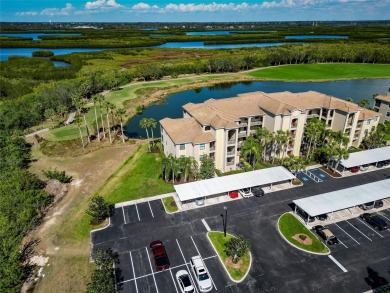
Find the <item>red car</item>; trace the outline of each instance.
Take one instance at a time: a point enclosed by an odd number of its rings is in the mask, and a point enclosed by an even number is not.
[[[359,171],[359,167],[357,166],[353,167],[351,167],[350,170],[350,172],[355,173]]]
[[[229,191],[229,194],[230,198],[238,198],[239,192],[236,190],[232,191]]]
[[[157,240],[150,243],[150,247],[152,251],[154,260],[155,262],[156,269],[157,271],[161,271],[169,268],[170,266],[170,262],[164,246],[162,242],[158,240]]]

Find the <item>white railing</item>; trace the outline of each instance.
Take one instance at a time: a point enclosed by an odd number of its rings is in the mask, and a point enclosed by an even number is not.
[[[227,162],[226,165],[229,166],[234,165],[234,161],[230,161],[232,162]]]
[[[262,121],[251,121],[251,123],[249,124],[254,125],[262,125]]]
[[[228,150],[227,155],[234,155],[235,153],[234,149],[233,151],[229,151]]]
[[[245,132],[239,132],[238,135],[238,137],[244,137],[248,134]]]
[[[314,181],[317,183],[323,182],[324,181],[311,172],[307,170],[304,170],[301,172],[308,176]]]

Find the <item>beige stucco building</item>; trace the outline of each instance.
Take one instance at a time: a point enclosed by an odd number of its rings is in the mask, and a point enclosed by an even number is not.
[[[382,115],[380,119],[380,123],[382,123],[385,121],[390,121],[390,95],[384,96],[386,95],[379,95],[375,97],[374,98],[374,110],[377,112],[381,113]]]
[[[380,114],[370,110],[364,109],[353,103],[314,91],[300,93],[282,92],[269,94],[262,92],[256,92],[241,94],[236,97],[216,100],[211,99],[199,104],[189,103],[183,106],[183,118],[175,119],[165,118],[160,120],[161,128],[161,138],[163,150],[166,155],[172,154],[177,157],[183,156],[191,156],[199,161],[201,156],[205,155],[214,157],[216,168],[224,171],[235,170],[240,158],[240,150],[242,142],[251,134],[255,132],[255,127],[262,127],[274,132],[278,130],[289,131],[293,138],[288,142],[285,155],[299,155],[306,121],[310,118],[319,118],[330,128],[335,131],[341,131],[349,136],[349,142],[347,146],[359,146],[364,137],[378,125]]]

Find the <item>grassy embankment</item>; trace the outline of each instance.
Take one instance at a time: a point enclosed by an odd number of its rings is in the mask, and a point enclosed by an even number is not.
[[[294,246],[298,247],[303,250],[310,252],[321,253],[325,253],[329,252],[329,249],[309,230],[293,215],[290,213],[284,213],[280,218],[278,222],[278,226],[279,230],[286,240]],[[305,244],[293,238],[294,237],[301,234],[306,235],[306,238],[310,238],[309,244]]]
[[[224,264],[230,275],[234,280],[239,281],[245,276],[247,272],[250,268],[250,255],[249,250],[245,255],[241,257],[239,262],[235,268],[233,264],[227,264],[228,257],[225,251],[225,245],[230,239],[234,237],[233,235],[227,234],[225,238],[223,232],[208,232],[208,236],[212,243],[219,256]]]
[[[254,71],[248,74],[254,77],[265,79],[289,81],[321,81],[330,80],[351,79],[374,78],[386,78],[390,77],[390,65],[378,64],[365,64],[335,63],[328,63],[324,64],[310,64],[288,65],[274,67],[270,67]]]

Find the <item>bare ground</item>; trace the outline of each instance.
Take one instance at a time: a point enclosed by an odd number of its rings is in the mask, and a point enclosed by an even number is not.
[[[73,181],[68,187],[68,192],[58,200],[49,212],[41,226],[30,234],[30,238],[39,238],[40,242],[35,250],[39,259],[48,257],[47,261],[42,263],[41,276],[35,288],[35,292],[80,292],[85,291],[85,286],[89,280],[92,266],[89,262],[89,241],[70,241],[58,233],[69,218],[74,217],[77,209],[111,175],[138,147],[139,143],[131,145],[120,145],[103,148],[79,157],[48,157],[43,155],[36,144],[33,148],[33,156],[36,161],[32,163],[31,171],[42,178],[42,171],[51,168],[63,170],[69,175],[73,176]]]

